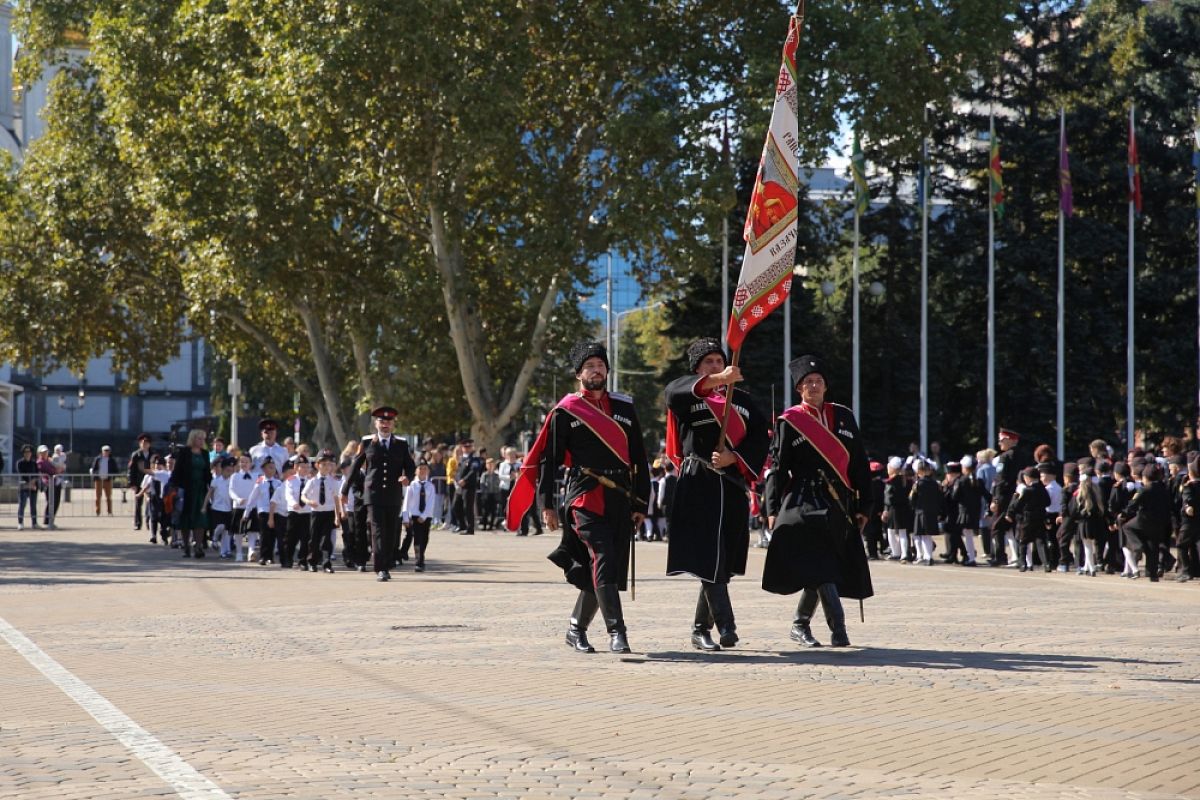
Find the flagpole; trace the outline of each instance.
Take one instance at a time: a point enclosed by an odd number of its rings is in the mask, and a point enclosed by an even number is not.
[[[1135,420],[1134,416],[1135,402],[1135,367],[1134,363],[1135,309],[1134,267],[1135,245],[1135,199],[1133,193],[1133,176],[1131,176],[1128,216],[1128,259],[1127,282],[1127,340],[1126,359],[1127,374],[1126,378],[1127,388],[1127,449],[1132,449],[1135,445]],[[1129,116],[1129,137],[1134,137],[1134,123],[1135,109],[1131,104]]]
[[[995,255],[994,194],[991,190],[989,181],[988,247],[987,304],[987,426],[986,435],[988,444],[996,441],[995,376]],[[994,138],[994,116],[989,113],[989,149]]]
[[[852,410],[858,420],[862,419],[860,403],[860,286],[859,263],[860,223],[860,212],[856,201],[854,217],[854,232],[852,266],[853,277],[852,298],[853,305],[852,320]]]
[[[926,134],[923,139],[922,154],[925,170],[922,179],[923,186],[921,250],[921,268],[920,363],[919,411],[920,415],[920,453],[928,453],[928,208],[929,204],[928,189],[928,139]],[[928,108],[924,111],[926,124],[928,119]]]
[[[728,349],[728,326],[730,318],[729,301],[730,296],[729,287],[729,257],[730,253],[729,240],[729,209],[725,209],[722,221],[722,262],[721,285],[721,325],[723,345],[726,350]],[[723,164],[728,167],[729,159],[729,144],[726,118],[723,122]]]
[[[788,297],[783,300],[784,322],[783,363],[784,387],[788,385],[790,379],[788,366],[792,358],[792,318],[790,298],[790,291]],[[787,399],[785,396],[785,403]]]
[[[1064,277],[1065,239],[1065,217],[1063,205],[1061,182],[1062,178],[1060,173],[1060,199],[1058,215],[1058,239],[1057,348],[1056,381],[1057,402],[1056,407],[1057,441],[1057,458],[1061,461],[1065,456],[1065,435],[1064,431],[1065,417],[1065,281]],[[1060,146],[1065,145],[1065,107],[1060,112]]]

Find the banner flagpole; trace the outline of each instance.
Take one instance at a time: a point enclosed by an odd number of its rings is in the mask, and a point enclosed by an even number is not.
[[[721,315],[720,322],[721,326],[727,326],[730,315],[729,304],[729,257],[730,253],[729,240],[729,209],[725,209],[722,219],[722,261],[721,284]],[[728,166],[730,153],[728,131],[727,113],[723,121],[722,157],[723,165]],[[728,336],[727,331],[723,334],[723,345],[728,348]]]
[[[788,303],[793,277],[798,229],[798,194],[800,146],[796,110],[799,106],[795,58],[803,24],[804,0],[800,1],[790,21],[777,80],[774,105],[743,232],[746,247],[728,322],[726,341],[732,351],[731,366],[738,366],[745,337],[750,330],[781,305],[790,311]],[[730,402],[725,402],[717,446],[722,451],[726,449]]]

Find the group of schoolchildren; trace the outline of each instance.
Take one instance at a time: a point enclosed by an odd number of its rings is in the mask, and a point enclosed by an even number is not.
[[[333,572],[332,562],[338,519],[353,514],[354,494],[343,502],[340,493],[342,478],[333,452],[325,450],[313,462],[301,454],[276,465],[274,458],[266,457],[256,469],[251,455],[219,456],[210,461],[212,474],[204,504],[207,514],[208,543],[192,548],[184,547],[180,521],[184,489],[170,484],[175,455],[154,455],[152,470],[144,476],[138,495],[147,502],[150,541],[182,549],[185,557],[203,558],[208,545],[219,552],[219,558],[241,561],[256,561],[261,565],[276,563],[285,568],[297,566],[307,571]],[[343,473],[350,471],[348,462],[342,468]]]
[[[968,456],[961,461],[948,463],[941,483],[934,476],[934,464],[925,459],[913,459],[907,464],[898,457],[891,458],[887,465],[888,479],[883,481],[881,511],[864,532],[869,558],[879,559],[883,550],[877,531],[886,530],[886,549],[889,560],[933,565],[935,550],[934,537],[941,531],[945,544],[943,560],[976,567],[977,551],[975,539],[986,504],[991,501],[988,487],[972,472],[973,460]]]
[[[995,502],[991,492],[997,469],[990,463],[995,455],[990,449],[945,465],[943,478],[937,478],[938,465],[924,458],[891,458],[886,466],[886,479],[878,474],[880,514],[863,531],[870,558],[879,558],[885,551],[889,560],[929,566],[935,564],[935,535],[943,536],[942,561],[977,566],[976,535],[980,535],[989,566],[1064,572],[1093,576],[1101,572],[1136,579],[1144,574],[1153,582],[1178,567],[1177,581],[1184,582],[1200,576],[1200,460],[1175,453],[1158,458],[1131,450],[1126,461],[1114,462],[1102,454],[1064,463],[1054,461],[1049,447],[1043,444],[1035,453],[1036,464],[1019,470],[1015,490],[1002,509]],[[881,473],[884,465],[872,464]]]

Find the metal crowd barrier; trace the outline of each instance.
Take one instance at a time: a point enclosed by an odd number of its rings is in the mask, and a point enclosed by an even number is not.
[[[98,515],[96,489],[99,478],[87,473],[64,473],[56,476],[58,502],[51,510],[55,524],[108,515],[107,495],[101,492]],[[18,521],[19,498],[22,482],[17,474],[0,474],[0,529],[13,529]],[[139,487],[130,487],[125,472],[110,477],[111,486],[112,516],[133,519],[135,495]],[[43,526],[47,515],[47,502],[51,488],[45,479],[39,477],[36,504],[38,525]],[[30,506],[27,500],[23,521],[26,527],[31,527],[32,518]],[[450,510],[444,503],[442,516],[448,519]],[[444,476],[431,477],[432,481],[448,481]]]
[[[41,476],[37,479],[36,506],[37,524],[42,527],[48,518],[55,524],[96,516],[97,485],[102,479],[87,473],[64,473],[56,476],[54,486]],[[0,475],[0,528],[14,528],[18,521],[21,487],[29,483],[16,474]],[[124,516],[132,519],[136,489],[128,486],[127,475],[122,473],[108,479],[111,489],[112,517]],[[101,482],[100,516],[108,516],[108,495]],[[23,514],[25,526],[30,527],[33,519],[28,497]],[[47,503],[53,496],[57,494],[57,503]]]

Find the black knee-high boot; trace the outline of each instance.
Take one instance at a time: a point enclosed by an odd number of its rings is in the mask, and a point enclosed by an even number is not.
[[[599,606],[594,592],[581,591],[573,610],[565,640],[567,644],[579,652],[594,653],[595,649],[590,644],[586,635],[587,628],[594,617]]]
[[[713,652],[722,649],[711,639],[711,631],[713,624],[713,615],[707,591],[707,584],[702,583],[697,602],[691,637],[691,644],[697,649],[704,651]]]
[[[595,593],[601,614],[610,637],[610,652],[629,653],[631,649],[627,640],[618,587],[614,584],[596,585]]]
[[[809,647],[821,647],[820,642],[816,640],[811,631],[810,623],[819,598],[817,590],[811,587],[807,587],[801,592],[792,627],[789,633],[790,638]]]
[[[736,632],[736,625],[727,583],[702,583],[715,624],[720,636],[720,643],[722,647],[732,647],[738,642],[739,638]]]
[[[827,582],[819,587],[819,595],[828,626],[831,632],[831,645],[835,647],[844,647],[850,645],[845,625],[845,615],[836,584]]]

